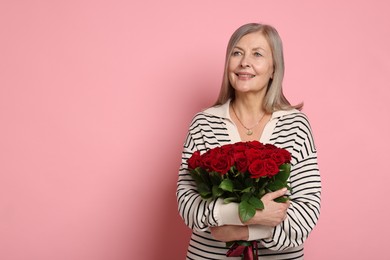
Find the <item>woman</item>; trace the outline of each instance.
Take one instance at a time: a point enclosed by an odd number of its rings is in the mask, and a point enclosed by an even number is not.
[[[187,254],[187,259],[226,259],[227,246],[225,242],[237,240],[259,241],[259,259],[303,259],[304,241],[316,224],[320,211],[321,182],[317,162],[317,155],[310,126],[307,118],[300,110],[303,104],[292,106],[282,93],[282,85],[284,66],[282,43],[277,31],[269,25],[251,23],[242,26],[233,33],[228,44],[222,85],[219,96],[215,105],[197,114],[193,119],[185,142],[177,189],[178,210],[186,225],[193,230]],[[196,187],[187,169],[187,160],[195,150],[205,151],[224,144],[256,140],[264,143],[270,143],[288,150],[292,155],[292,168],[289,183],[292,191],[281,190],[265,195],[262,199],[265,209],[256,211],[256,216],[243,224],[239,217],[237,203],[224,204],[222,199],[203,200],[197,192]],[[277,203],[272,200],[283,195],[288,195],[291,201],[284,203]]]

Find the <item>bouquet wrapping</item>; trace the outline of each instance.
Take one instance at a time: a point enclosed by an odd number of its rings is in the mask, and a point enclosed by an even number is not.
[[[288,182],[291,166],[291,154],[286,150],[271,144],[264,144],[258,141],[252,141],[248,142],[240,142],[232,144],[228,144],[211,149],[202,154],[196,150],[188,160],[188,168],[192,177],[196,184],[198,192],[203,199],[209,199],[222,198],[225,203],[235,202],[239,204],[239,215],[243,223],[251,219],[255,214],[257,210],[264,209],[264,205],[261,199],[266,193],[275,191],[285,187],[289,189]],[[253,256],[257,256],[257,241],[235,241],[227,244],[231,246],[226,256],[243,256],[243,259],[253,259]],[[274,199],[278,202],[285,202],[289,199],[285,196]]]

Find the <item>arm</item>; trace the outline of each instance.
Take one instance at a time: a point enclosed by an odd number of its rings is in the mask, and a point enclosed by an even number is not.
[[[272,237],[268,238],[262,240],[263,245],[268,248],[274,250],[281,250],[302,245],[318,221],[320,210],[321,183],[317,161],[317,154],[312,135],[311,129],[306,117],[301,114],[295,118],[293,124],[289,124],[288,132],[290,135],[288,139],[296,141],[290,151],[292,154],[292,168],[290,178],[290,185],[292,189],[290,197],[291,204],[287,211],[287,218],[281,224],[276,226],[273,231]],[[275,141],[283,143],[282,138]],[[290,132],[293,128],[295,133]]]
[[[300,116],[291,125],[291,119],[285,120],[289,127],[287,131],[288,134],[282,133],[281,136],[287,136],[287,141],[282,138],[274,138],[276,145],[288,144],[293,156],[292,166],[292,170],[290,178],[290,184],[292,188],[292,192],[290,195],[290,205],[285,213],[287,217],[279,223],[277,219],[269,221],[263,218],[267,210],[258,211],[253,219],[249,220],[246,230],[242,227],[240,232],[245,232],[247,240],[262,240],[263,245],[268,248],[274,250],[281,250],[301,245],[306,239],[316,224],[320,213],[320,204],[321,184],[317,161],[317,156],[309,124],[305,116]],[[224,241],[232,238],[228,229],[230,227],[225,227],[224,230],[212,230],[212,234],[217,238]],[[295,144],[291,148],[291,140],[295,140]],[[271,206],[265,205],[266,210]],[[222,234],[228,234],[228,236],[223,237]],[[295,129],[293,133],[290,129]],[[233,240],[237,239],[233,236]],[[269,228],[274,225],[274,228]],[[284,211],[280,208],[281,212]],[[284,206],[279,204],[278,206]]]
[[[179,171],[179,175],[177,185],[177,191],[176,193],[179,213],[183,219],[185,223],[189,228],[204,231],[210,226],[216,225],[216,221],[212,213],[217,201],[213,200],[206,201],[201,198],[197,191],[196,185],[189,172],[187,169],[187,161],[188,159],[196,149],[192,136],[188,134],[184,147],[182,155],[182,162]]]
[[[214,118],[210,119],[201,114],[194,117],[193,121],[190,126],[189,132],[185,141],[182,156],[182,160],[179,172],[176,195],[177,195],[178,210],[185,223],[189,228],[201,231],[206,231],[209,227],[227,225],[231,224],[236,225],[243,225],[238,215],[238,204],[234,203],[224,204],[222,199],[213,199],[203,200],[197,191],[196,185],[187,168],[187,160],[197,149],[203,152],[210,148],[224,144],[214,136],[214,131],[221,131],[217,128],[223,124]],[[208,124],[213,119],[213,125]],[[228,142],[228,139],[223,142]]]
[[[287,210],[291,202],[281,203],[274,202],[275,198],[285,195],[288,189],[282,189],[280,190],[266,194],[262,199],[264,206],[264,210],[257,210],[255,216],[248,221],[249,222],[244,222],[245,226],[239,226],[227,225],[219,227],[214,227],[210,228],[212,236],[216,239],[225,242],[237,240],[253,240],[271,237],[272,231],[275,226],[280,224],[287,216]],[[255,229],[255,233],[253,233],[252,229]],[[253,236],[258,236],[254,239]]]

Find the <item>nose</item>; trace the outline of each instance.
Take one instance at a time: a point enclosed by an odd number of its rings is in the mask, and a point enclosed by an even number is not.
[[[247,55],[243,55],[241,59],[240,66],[243,68],[250,67],[250,63],[248,58]]]

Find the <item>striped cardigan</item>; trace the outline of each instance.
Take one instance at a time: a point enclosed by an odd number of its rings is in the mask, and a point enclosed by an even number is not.
[[[267,227],[259,225],[249,225],[249,240],[259,240],[259,258],[263,260],[270,259],[303,259],[303,243],[316,224],[320,213],[320,204],[321,184],[317,161],[317,155],[309,122],[306,116],[298,110],[290,110],[288,111],[277,111],[273,113],[271,118],[264,128],[260,141],[264,143],[270,143],[287,150],[292,154],[291,169],[289,184],[292,189],[290,196],[291,203],[287,213],[287,217],[282,223],[275,227]],[[177,194],[178,210],[186,225],[193,230],[187,253],[187,259],[241,259],[233,257],[227,258],[225,255],[228,249],[223,242],[213,239],[209,230],[209,226],[234,225],[243,225],[238,216],[237,203],[224,204],[221,199],[209,200],[203,200],[197,192],[196,186],[187,169],[187,160],[196,149],[204,152],[217,146],[240,141],[238,130],[230,118],[229,101],[223,105],[207,109],[195,115],[190,125],[187,137],[185,141],[179,173],[177,187]]]

